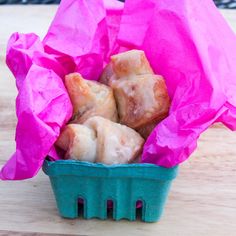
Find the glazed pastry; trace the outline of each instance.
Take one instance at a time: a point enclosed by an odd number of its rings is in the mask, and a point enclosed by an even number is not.
[[[167,116],[169,108],[170,102],[166,86],[164,80],[161,76],[149,74],[147,75],[143,75],[132,77],[128,79],[123,78],[112,83],[112,86],[117,103],[118,107],[118,111],[121,123],[135,129],[138,129],[152,122],[159,121],[163,117]]]
[[[114,98],[112,89],[105,85],[99,83],[95,81],[91,81],[83,79],[79,73],[73,73],[65,76],[65,85],[69,94],[73,107],[73,115],[71,123],[82,123],[90,117],[98,115],[104,117],[113,121],[117,121],[117,115],[116,104]]]
[[[121,164],[133,162],[137,158],[141,152],[144,140],[136,131],[124,125],[118,124],[110,121],[101,117],[93,117],[89,119],[83,124],[94,130],[97,135],[97,155],[96,162],[104,163],[109,165],[114,164]]]
[[[111,86],[112,82],[116,80],[124,77],[127,78],[136,75],[153,74],[153,71],[146,57],[144,52],[140,50],[131,50],[126,52],[111,56],[111,62],[105,67],[101,76],[99,80],[102,83],[106,85]]]
[[[125,52],[115,55],[114,54],[111,58],[112,71],[113,70],[115,75],[119,78],[126,77],[130,77],[134,75],[154,74],[153,73],[153,71],[145,55],[144,51],[138,50],[132,50]]]
[[[95,162],[96,158],[96,152],[97,148],[96,147],[97,143],[96,136],[94,130],[87,127],[83,125],[77,124],[69,124],[63,129],[58,139],[55,144],[60,148],[65,151],[65,155],[64,158],[67,159],[73,159],[83,161]]]
[[[137,132],[126,126],[115,123],[107,119],[95,116],[88,119],[83,125],[77,124],[70,124],[65,127],[62,131],[56,143],[56,145],[66,152],[64,159],[73,159],[82,161],[97,162],[104,163],[109,165],[114,164],[118,164],[129,163],[137,159],[141,152],[144,141],[143,139]]]
[[[170,102],[165,82],[162,76],[154,74],[146,57],[143,51],[137,50],[133,50],[115,55],[111,57],[111,61],[105,70],[100,80],[113,88],[115,98],[117,103],[120,122],[121,123],[137,130],[146,139],[158,122],[165,118],[168,114]]]

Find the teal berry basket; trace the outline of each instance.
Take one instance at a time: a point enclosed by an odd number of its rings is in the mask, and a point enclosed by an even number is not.
[[[86,219],[94,218],[107,219],[107,209],[113,209],[113,220],[127,219],[132,221],[136,219],[136,214],[137,206],[141,207],[141,219],[145,222],[155,222],[159,220],[162,214],[168,195],[172,181],[177,175],[178,167],[168,168],[157,166],[153,164],[122,164],[110,166],[98,163],[93,163],[68,160],[50,161],[46,160],[43,166],[43,170],[49,177],[55,197],[60,215],[66,218],[78,218],[81,204],[83,217]],[[80,203],[83,199],[83,204]]]

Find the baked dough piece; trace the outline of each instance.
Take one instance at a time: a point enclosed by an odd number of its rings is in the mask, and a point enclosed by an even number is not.
[[[55,144],[59,147],[66,152],[64,158],[67,159],[73,159],[83,161],[95,162],[96,158],[97,143],[95,131],[83,125],[77,124],[69,124],[63,129],[58,139]]]
[[[118,112],[121,123],[137,130],[145,138],[147,138],[155,126],[168,115],[170,101],[165,82],[163,77],[159,75],[155,75],[143,51],[137,50],[133,50],[115,55],[111,57],[111,61],[105,69],[100,81],[108,85],[113,88],[114,93],[118,108]]]
[[[117,103],[118,107],[118,111],[121,123],[135,129],[138,129],[152,122],[157,122],[163,117],[168,115],[169,106],[170,102],[165,83],[163,78],[160,76],[152,74],[148,74],[146,75],[142,75],[131,77],[128,79],[124,78],[116,81],[112,83],[112,86]]]
[[[124,125],[112,122],[108,120],[101,117],[93,117],[89,119],[83,124],[91,128],[96,132],[97,136],[97,155],[96,162],[104,163],[109,165],[114,164],[120,164],[129,163],[135,160],[140,153],[143,147],[144,139],[134,130]]]
[[[140,50],[132,50],[125,52],[111,56],[111,62],[105,67],[101,76],[99,80],[102,83],[106,85],[111,86],[111,83],[116,80],[122,78],[127,78],[136,75],[153,74],[153,71],[146,57],[144,52]]]
[[[153,73],[153,71],[145,55],[144,51],[138,50],[132,50],[125,52],[121,53],[111,56],[111,64],[115,75],[119,78],[126,77],[130,77],[134,75],[154,74]]]
[[[112,89],[105,85],[99,83],[95,81],[91,81],[83,79],[79,73],[73,73],[65,76],[65,85],[69,94],[73,107],[73,115],[71,123],[82,123],[90,117],[98,115],[104,117],[113,121],[117,121],[117,111]]]
[[[55,145],[62,149],[66,152],[65,157],[67,159],[74,159],[82,161],[97,162],[105,163],[109,165],[114,164],[119,164],[128,163],[134,161],[139,155],[142,149],[143,144],[144,140],[137,132],[126,126],[115,123],[107,119],[95,116],[88,119],[83,125],[77,124],[70,124],[65,127],[62,131]]]

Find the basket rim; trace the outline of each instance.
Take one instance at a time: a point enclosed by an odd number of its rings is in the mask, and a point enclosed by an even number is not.
[[[72,160],[62,160],[52,161],[45,159],[43,166],[43,170],[45,174],[51,177],[62,176],[70,176],[91,177],[110,178],[114,177],[119,178],[136,178],[161,180],[165,180],[165,181],[174,179],[178,173],[178,166],[176,166],[171,168],[167,168],[148,163],[143,163],[121,164],[108,165],[101,163],[94,163],[82,161]]]

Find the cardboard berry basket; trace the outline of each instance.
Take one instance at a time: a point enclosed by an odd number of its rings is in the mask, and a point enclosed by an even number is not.
[[[49,176],[54,193],[60,215],[66,218],[77,218],[79,213],[86,219],[94,218],[107,219],[107,213],[108,201],[112,201],[113,220],[119,220],[124,218],[130,220],[136,220],[136,207],[140,201],[142,205],[141,219],[145,222],[155,222],[159,220],[162,214],[168,195],[172,181],[176,177],[178,168],[177,167],[169,168],[160,167],[152,164],[124,164],[108,166],[104,164],[96,163],[83,162],[71,160],[62,160],[54,162],[46,160],[43,166],[43,171]],[[83,199],[83,213],[77,208],[82,205],[77,203],[79,199]]]

